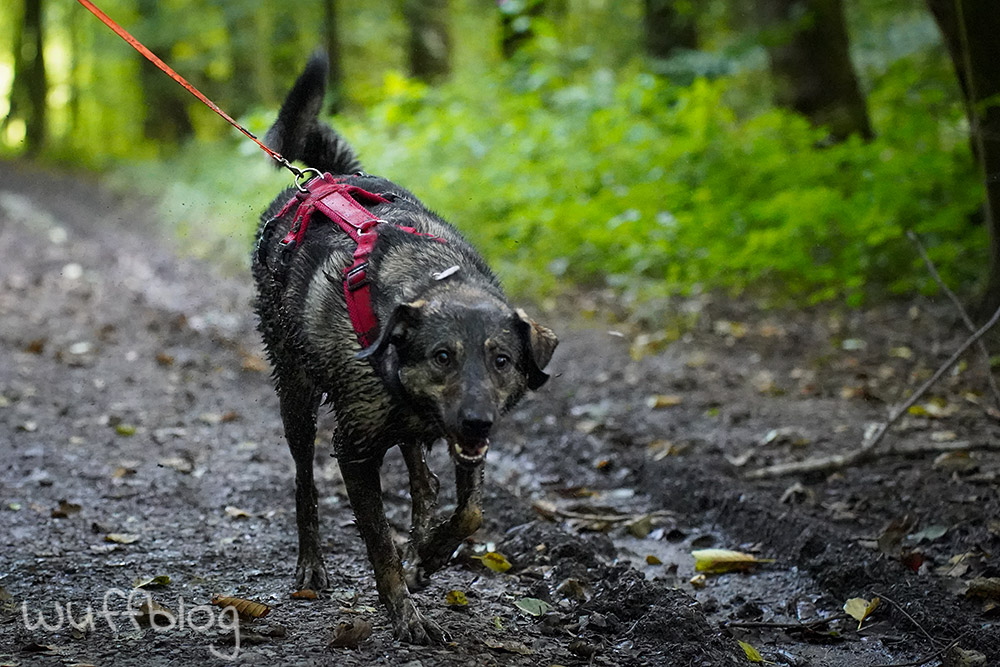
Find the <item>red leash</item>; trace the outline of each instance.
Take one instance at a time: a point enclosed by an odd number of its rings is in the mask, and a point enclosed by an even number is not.
[[[319,172],[310,169],[301,170],[290,164],[287,159],[261,142],[257,137],[238,123],[179,74],[146,47],[137,39],[114,21],[89,0],[77,0],[81,4],[124,40],[152,63],[186,89],[199,100],[228,122],[243,134],[253,141],[273,159],[296,175],[296,181],[309,171]]]

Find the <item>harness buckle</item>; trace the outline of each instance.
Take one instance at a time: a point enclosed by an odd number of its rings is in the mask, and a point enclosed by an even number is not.
[[[367,275],[368,262],[364,262],[352,268],[346,272],[344,282],[347,289],[352,292],[367,286],[370,282]]]

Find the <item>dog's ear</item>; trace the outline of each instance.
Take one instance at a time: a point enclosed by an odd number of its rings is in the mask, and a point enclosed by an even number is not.
[[[549,375],[542,371],[550,360],[559,341],[554,332],[530,319],[522,309],[516,309],[517,318],[516,327],[526,351],[527,363],[527,384],[529,389],[534,390],[538,389],[548,380]]]
[[[383,356],[393,339],[399,337],[407,328],[418,324],[421,318],[421,312],[427,302],[421,299],[413,302],[399,304],[394,308],[389,317],[382,325],[377,339],[370,345],[356,354],[357,359],[378,359]]]

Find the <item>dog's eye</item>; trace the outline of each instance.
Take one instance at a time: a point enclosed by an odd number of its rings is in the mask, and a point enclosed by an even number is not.
[[[435,352],[433,356],[434,361],[438,366],[445,367],[449,365],[451,360],[450,353],[446,350],[442,349]]]
[[[500,354],[495,357],[494,363],[496,370],[504,370],[508,366],[510,359],[506,354]]]

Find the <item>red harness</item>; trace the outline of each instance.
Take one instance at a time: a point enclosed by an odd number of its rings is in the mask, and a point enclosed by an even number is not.
[[[371,214],[363,204],[389,203],[388,199],[355,186],[340,182],[330,174],[326,173],[311,180],[283,207],[277,217],[282,217],[295,208],[296,212],[291,229],[281,242],[282,246],[296,248],[303,240],[313,213],[317,210],[341,228],[357,245],[353,254],[353,263],[344,268],[344,291],[349,317],[362,348],[366,348],[372,343],[377,323],[371,300],[370,284],[367,276],[368,260],[378,238],[378,225],[384,221]],[[396,228],[408,233],[430,237],[443,243],[442,239],[418,232],[413,227],[397,226]]]

